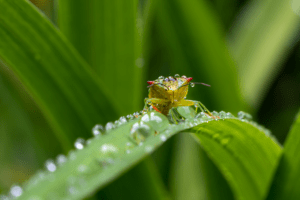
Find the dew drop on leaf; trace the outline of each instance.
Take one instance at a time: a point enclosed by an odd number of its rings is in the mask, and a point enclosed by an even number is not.
[[[63,165],[67,160],[67,157],[65,155],[61,154],[57,156],[56,159],[56,164],[59,166]]]
[[[85,140],[82,138],[78,138],[75,142],[74,144],[75,148],[79,150],[83,149],[85,144]]]
[[[45,164],[46,169],[50,172],[52,172],[56,171],[57,168],[53,160],[50,159],[46,161]]]
[[[113,129],[114,128],[114,124],[112,122],[108,122],[105,126],[105,129],[107,132]]]
[[[22,195],[23,191],[23,190],[20,186],[16,185],[15,185],[11,187],[10,190],[10,194],[14,197],[18,197]]]
[[[103,134],[104,132],[104,127],[102,125],[98,124],[97,124],[92,128],[92,132],[94,136],[99,136]]]
[[[247,120],[251,120],[252,118],[253,117],[249,114],[242,111],[241,111],[239,112],[238,113],[238,117],[241,121],[243,119]]]

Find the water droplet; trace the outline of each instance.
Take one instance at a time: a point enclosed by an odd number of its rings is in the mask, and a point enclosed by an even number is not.
[[[229,112],[227,113],[226,114],[226,118],[234,118],[234,116]]]
[[[77,169],[79,173],[84,173],[88,171],[88,166],[83,164],[79,165]]]
[[[11,187],[10,190],[10,194],[14,197],[18,197],[22,195],[23,191],[23,190],[20,186],[16,185],[15,185]]]
[[[98,124],[97,124],[92,128],[92,132],[94,136],[98,136],[103,134],[104,133],[104,129],[102,125]]]
[[[165,78],[164,81],[167,82],[170,80],[167,78]]]
[[[74,150],[70,150],[72,151],[69,151],[68,156],[70,160],[75,160],[76,158],[76,154]]]
[[[264,132],[266,136],[271,136],[271,131],[267,129],[265,129]]]
[[[184,75],[180,76],[183,78],[188,78]]]
[[[130,154],[131,152],[130,148],[129,150],[128,148],[126,151],[127,154]]]
[[[253,117],[249,114],[242,111],[241,111],[239,112],[238,113],[238,118],[242,120],[243,119],[247,120],[251,120],[252,118]]]
[[[50,172],[54,172],[56,169],[57,168],[53,160],[50,159],[46,161],[45,164],[46,169]]]
[[[123,124],[127,122],[126,118],[123,116],[122,117],[121,116],[119,120],[121,124]]]
[[[68,193],[71,195],[76,195],[78,192],[77,188],[72,186],[73,187],[69,187],[68,189]]]
[[[149,125],[142,122],[137,122],[133,124],[130,133],[130,135],[134,140],[137,144],[139,144],[144,141],[145,141],[146,138],[152,135],[154,135],[155,132],[154,131]]]
[[[168,77],[170,81],[175,81],[174,77],[170,76]]]
[[[213,116],[218,117],[219,117],[219,113],[215,111],[213,111],[212,114]]]
[[[56,157],[56,162],[58,166],[60,166],[64,164],[67,160],[67,157],[65,155],[61,154]]]
[[[166,141],[167,139],[168,138],[164,135],[161,135],[160,138],[162,141]]]
[[[101,153],[104,154],[115,154],[118,150],[119,149],[115,146],[111,144],[103,144],[100,148]]]
[[[132,114],[136,117],[139,117],[140,116],[139,112],[136,112]]]
[[[145,145],[145,150],[147,153],[151,153],[153,151],[153,147],[149,145],[147,145],[146,147]]]
[[[225,119],[226,115],[227,114],[223,111],[220,111],[219,114],[220,119]]]
[[[108,122],[105,126],[105,130],[108,131],[112,130],[114,128],[114,124],[112,122]]]
[[[92,141],[91,137],[90,140],[89,138],[86,142],[86,145],[89,145]]]
[[[126,117],[128,120],[132,120],[134,117],[134,116],[130,114],[131,115],[127,115]]]
[[[160,81],[164,79],[164,76],[159,76],[158,78]]]
[[[83,149],[85,144],[85,140],[82,138],[78,138],[75,142],[74,144],[75,148],[79,150]]]
[[[204,121],[202,122],[207,122],[213,119],[205,113],[203,112],[200,113],[199,112],[196,116],[196,118],[202,119]]]
[[[175,77],[176,78],[180,78],[180,75],[179,74],[175,74],[174,78]]]
[[[141,117],[141,121],[147,124],[153,129],[156,131],[162,131],[166,129],[169,124],[169,121],[166,116],[158,112],[149,112],[151,113],[147,113]]]
[[[233,136],[228,135],[226,136],[224,136],[220,141],[221,144],[225,146],[226,145],[231,141],[232,137]]]
[[[190,83],[191,88],[192,87],[195,87],[195,83]]]

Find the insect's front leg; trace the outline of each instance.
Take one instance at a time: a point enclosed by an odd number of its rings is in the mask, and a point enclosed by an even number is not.
[[[165,104],[169,101],[163,99],[155,98],[145,98],[145,105],[143,110],[147,112],[149,111],[149,107],[152,106],[156,111],[160,112],[162,111],[158,110],[158,108],[157,108],[152,104]]]
[[[178,105],[179,106],[193,106],[193,104],[196,108],[196,113],[197,111],[198,107],[201,111],[202,112],[203,112],[211,116],[213,116],[209,110],[199,101],[189,100],[183,100],[179,102]]]

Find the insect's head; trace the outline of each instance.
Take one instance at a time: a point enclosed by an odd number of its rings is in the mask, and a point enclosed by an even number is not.
[[[157,79],[153,81],[148,81],[146,82],[150,85],[148,87],[156,86],[164,88],[166,91],[170,91],[171,92],[179,89],[183,87],[188,86],[194,87],[195,85],[196,84],[202,84],[208,86],[210,85],[208,85],[203,83],[195,83],[190,81],[194,78],[191,77],[181,76],[177,74],[174,77],[170,76],[169,77],[165,77],[161,76]]]

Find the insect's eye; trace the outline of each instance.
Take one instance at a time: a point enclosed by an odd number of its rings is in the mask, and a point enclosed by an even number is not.
[[[151,85],[155,82],[153,81],[147,81],[148,84]]]
[[[194,78],[190,77],[186,79],[187,81],[188,82],[189,82]]]

